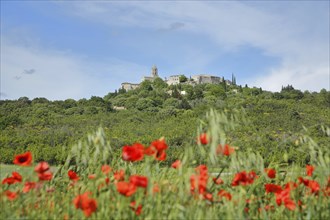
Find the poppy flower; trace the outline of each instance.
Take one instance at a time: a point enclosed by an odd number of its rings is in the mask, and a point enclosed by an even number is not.
[[[8,178],[3,179],[2,184],[6,184],[10,185],[18,182],[22,182],[22,176],[17,172],[12,172],[12,176],[10,177],[6,177]]]
[[[91,174],[87,176],[89,177],[87,178],[91,179],[95,179],[96,178],[96,174]]]
[[[274,184],[265,184],[265,189],[267,193],[272,193],[270,192],[275,193],[280,193],[282,191],[282,187],[278,185]]]
[[[171,167],[175,169],[179,168],[181,165],[181,161],[180,160],[176,160],[176,161],[172,163]]]
[[[217,155],[220,154],[227,156],[228,156],[235,152],[235,149],[227,144],[224,145],[226,146],[218,145],[218,146],[216,150],[216,153]]]
[[[212,178],[212,179],[214,183],[215,184],[220,185],[224,183],[224,182],[220,177],[218,178],[214,178],[216,177]]]
[[[124,180],[125,176],[125,174],[124,170],[120,170],[116,172],[115,171],[114,176],[115,180],[120,181]]]
[[[141,204],[136,207],[136,202],[134,201],[133,200],[130,204],[131,209],[134,211],[137,216],[139,216],[141,214],[142,210],[142,205]]]
[[[13,192],[9,190],[5,191],[5,194],[8,199],[8,200],[12,201],[16,199],[18,195],[18,193],[17,192]]]
[[[198,143],[202,144],[203,145],[207,145],[209,141],[208,142],[208,137],[207,133],[204,133],[200,134],[200,135],[198,139]]]
[[[77,181],[79,180],[79,175],[78,177],[77,173],[72,170],[69,170],[68,173],[68,178],[69,176],[70,180]]]
[[[32,162],[32,156],[31,152],[25,152],[27,153],[20,154],[15,156],[13,163],[17,165],[24,166],[30,166]]]
[[[34,182],[25,182],[22,192],[23,190],[23,193],[27,193],[28,192],[32,189],[36,188],[37,184]]]
[[[111,168],[109,165],[102,165],[101,170],[105,175],[106,175],[111,172],[112,169]]]
[[[233,180],[231,185],[234,186],[243,185],[247,185],[252,184],[257,177],[256,173],[253,171],[246,173],[246,171],[242,171],[242,172],[236,174]]]
[[[276,202],[279,207],[283,202],[285,206],[285,207],[290,210],[294,210],[296,208],[296,204],[295,203],[290,197],[290,190],[288,189],[284,189],[286,190],[283,190],[279,193],[275,193],[276,198]]]
[[[161,139],[153,141],[150,146],[145,152],[148,155],[154,156],[156,160],[163,161],[166,159],[166,151],[165,151],[168,147],[166,143],[164,138],[161,138]]]
[[[306,165],[306,172],[307,176],[312,176],[313,172],[315,169],[315,167],[311,165]]]
[[[38,174],[39,180],[42,181],[47,181],[51,180],[53,175],[50,171],[45,171],[47,172],[39,173]]]
[[[119,182],[116,184],[117,190],[118,192],[123,195],[127,197],[131,196],[132,195],[136,192],[136,186],[133,184],[129,182]]]
[[[34,171],[38,173],[42,173],[48,171],[50,168],[49,164],[46,162],[41,162],[37,164],[34,170]]]
[[[126,161],[130,161],[134,162],[135,161],[139,161],[143,159],[144,153],[144,146],[142,144],[136,143],[131,146],[124,146],[122,150],[122,159]]]
[[[197,173],[196,175],[194,174],[191,175],[190,180],[191,188],[191,192],[194,193],[196,188],[198,188],[198,193],[204,195],[202,194],[206,193],[206,189],[208,178],[208,171],[207,166],[203,165],[201,165],[197,167],[196,166],[195,170]]]
[[[210,193],[205,193],[204,195],[204,199],[211,201],[213,201],[213,195]]]
[[[130,183],[131,183],[137,187],[141,187],[146,188],[148,184],[148,178],[144,176],[143,176],[134,175],[130,176]]]
[[[271,168],[265,168],[265,172],[266,172],[268,177],[272,179],[274,179],[276,176],[276,170],[275,170]]]
[[[152,190],[153,194],[160,192],[160,188],[159,188],[158,184],[154,184],[154,185]]]
[[[88,217],[94,212],[96,211],[97,207],[97,203],[95,199],[89,198],[89,194],[91,194],[87,192],[83,193],[85,194],[79,195],[73,200],[73,204],[75,205],[76,209],[80,209],[83,210],[85,216]]]
[[[230,193],[224,190],[220,190],[217,195],[221,198],[226,198],[229,202],[232,198],[232,197]]]

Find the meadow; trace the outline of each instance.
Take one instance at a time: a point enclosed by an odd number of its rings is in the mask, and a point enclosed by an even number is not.
[[[1,219],[173,219],[330,219],[330,165],[329,150],[326,146],[322,146],[307,135],[298,138],[298,145],[309,157],[309,164],[288,163],[287,155],[283,154],[283,161],[266,162],[260,154],[250,149],[242,151],[240,146],[233,146],[228,144],[227,134],[238,126],[242,118],[239,114],[231,114],[210,110],[206,115],[205,120],[199,125],[196,137],[192,137],[195,141],[177,153],[174,161],[168,162],[171,147],[166,141],[166,137],[161,137],[147,144],[135,143],[121,147],[119,152],[112,147],[101,128],[83,140],[73,145],[64,163],[54,167],[44,161],[34,162],[32,152],[23,152],[14,156],[13,161],[14,165],[1,165]],[[330,137],[330,128],[324,130],[324,136]]]

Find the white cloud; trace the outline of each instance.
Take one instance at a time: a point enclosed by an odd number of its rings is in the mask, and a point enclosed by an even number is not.
[[[1,46],[1,54],[5,54],[1,58],[1,99],[16,99],[22,96],[26,96],[30,98],[41,97],[46,97],[47,99],[54,100],[72,98],[76,99],[83,98],[88,98],[92,95],[103,96],[109,92],[119,88],[121,82],[129,80],[128,76],[139,81],[141,76],[135,77],[130,74],[139,71],[144,74],[147,69],[141,66],[121,60],[109,59],[103,63],[98,63],[90,61],[85,57],[78,56],[71,53],[51,50],[36,46],[28,47],[8,42],[3,36]],[[27,70],[29,71],[34,70],[33,74],[23,74]]]
[[[91,20],[113,26],[149,28],[156,30],[168,28],[173,23],[179,23],[183,24],[180,30],[203,36],[203,40],[216,42],[222,52],[238,50],[240,45],[249,45],[260,49],[267,55],[279,58],[282,62],[277,66],[271,66],[268,71],[261,75],[253,76],[247,84],[261,87],[268,90],[279,90],[282,85],[290,84],[299,89],[317,91],[324,87],[329,89],[329,13],[329,2],[287,2],[272,3],[216,2],[110,2],[80,2],[70,4],[72,14]]]

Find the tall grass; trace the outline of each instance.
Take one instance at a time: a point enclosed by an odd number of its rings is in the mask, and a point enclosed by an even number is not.
[[[181,155],[177,159],[181,161],[181,165],[176,169],[166,165],[166,161],[158,161],[152,156],[144,155],[143,160],[134,162],[124,161],[121,155],[115,152],[101,129],[73,147],[67,158],[66,163],[58,168],[50,181],[39,181],[36,172],[24,173],[22,182],[9,185],[3,183],[0,190],[1,198],[1,219],[82,219],[86,218],[101,219],[132,219],[136,218],[151,219],[330,219],[330,178],[330,167],[329,150],[320,151],[320,146],[307,136],[302,136],[300,140],[301,148],[310,154],[311,164],[316,169],[311,176],[307,176],[301,167],[295,165],[289,166],[282,166],[278,163],[270,164],[268,168],[272,168],[276,170],[277,177],[270,179],[265,171],[264,160],[259,154],[251,149],[246,152],[241,152],[239,147],[229,147],[233,152],[226,154],[219,150],[219,144],[224,148],[227,142],[226,134],[234,129],[247,119],[242,112],[220,113],[214,110],[210,110],[198,129],[197,138],[202,132],[208,136],[207,144],[203,144],[199,141],[184,147]],[[283,201],[280,205],[276,202],[277,194],[265,192],[265,184],[270,183],[281,186],[284,192],[284,186],[291,181],[298,185],[289,191],[289,198],[294,202],[294,208],[287,208]],[[118,192],[118,182],[124,181],[128,183],[131,175],[140,175],[148,178],[148,184],[146,188],[138,187],[135,193],[130,196],[124,196]],[[97,208],[88,218],[81,209],[77,209],[73,203],[74,199],[85,192],[89,192],[89,198],[97,202]],[[255,172],[258,178],[252,178],[250,183],[233,186],[234,175],[243,171]],[[311,192],[311,186],[305,185],[299,181],[299,177],[309,181],[316,181],[320,186],[315,192]],[[25,193],[21,192],[26,181],[40,183],[37,187]],[[208,172],[203,174],[195,168],[202,164],[216,174],[212,175]],[[79,175],[79,181],[72,181],[67,175],[70,169]],[[121,170],[125,172],[124,180],[117,180],[114,174]],[[17,197],[11,201],[5,194],[9,191],[17,193]],[[101,167],[106,164],[112,168],[111,172],[107,173],[102,172]],[[231,199],[218,195],[220,190],[224,190],[231,195]],[[217,185],[211,180],[214,177],[223,179],[223,184]],[[197,176],[194,189],[191,176]],[[326,135],[330,136],[329,129],[324,129]],[[140,204],[142,212],[137,211]],[[96,178],[90,179],[90,174]],[[136,205],[132,207],[133,200]]]

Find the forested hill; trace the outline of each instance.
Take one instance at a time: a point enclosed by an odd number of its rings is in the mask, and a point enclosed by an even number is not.
[[[241,125],[227,135],[227,142],[244,150],[251,149],[259,152],[269,161],[280,161],[285,153],[288,157],[289,162],[305,163],[309,158],[298,147],[299,138],[303,135],[309,135],[318,143],[323,146],[328,146],[330,142],[324,134],[324,129],[330,126],[330,92],[323,89],[319,92],[298,91],[291,86],[283,87],[281,91],[275,93],[264,91],[260,88],[222,84],[202,84],[194,86],[183,84],[169,86],[159,78],[152,82],[144,81],[138,89],[127,92],[121,89],[117,92],[107,94],[103,98],[94,96],[89,99],[54,101],[50,101],[44,98],[37,98],[30,100],[25,97],[14,100],[0,100],[0,163],[11,163],[13,155],[29,150],[33,152],[35,162],[44,160],[54,164],[63,163],[71,146],[90,133],[94,132],[101,126],[112,147],[119,150],[122,146],[140,142],[147,145],[153,140],[164,136],[170,147],[169,154],[169,163],[183,147],[194,142],[200,125],[210,108],[229,114],[234,111],[239,111],[247,120],[242,121]]]

